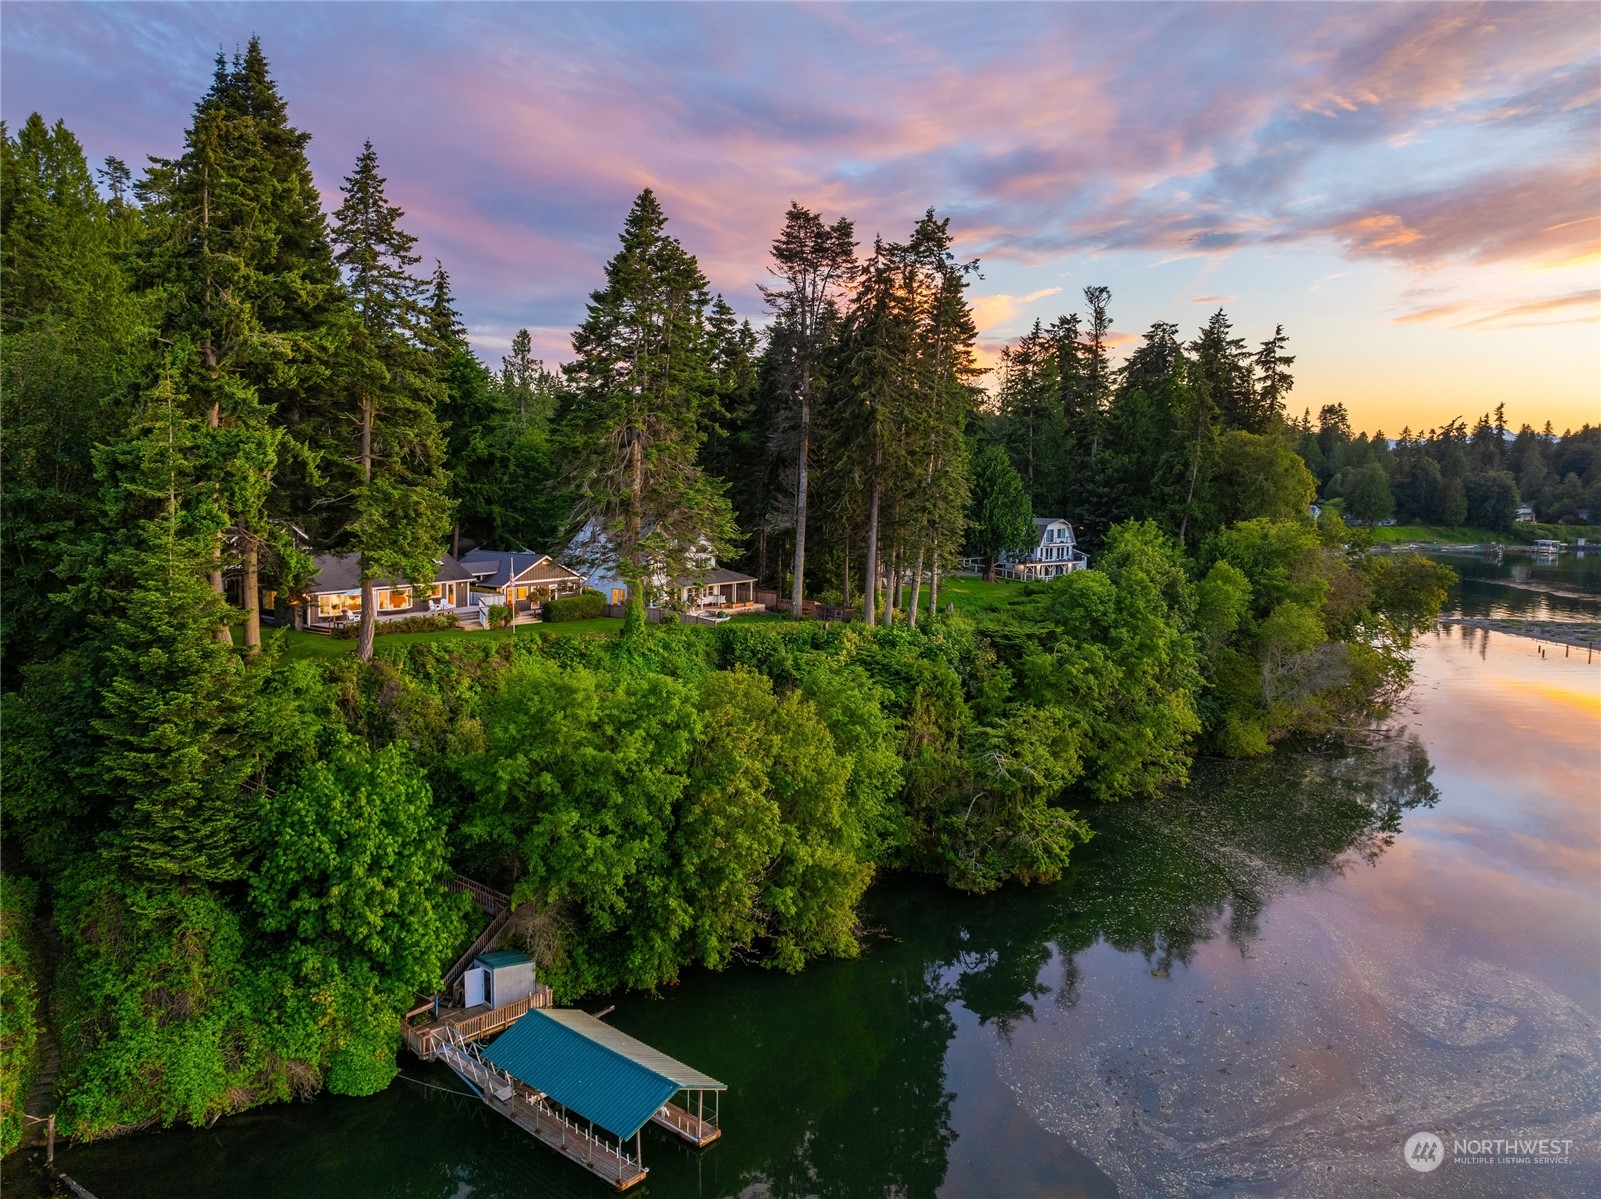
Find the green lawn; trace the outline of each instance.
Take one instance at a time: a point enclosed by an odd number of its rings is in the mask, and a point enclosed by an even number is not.
[[[1023,583],[1004,580],[989,584],[976,577],[946,577],[940,579],[939,605],[942,610],[948,602],[959,612],[972,613],[995,610],[1016,602],[1023,597]]]
[[[515,636],[520,638],[558,636],[614,632],[622,628],[622,619],[601,617],[587,620],[518,626],[514,629],[491,630],[461,629],[430,632],[381,635],[375,641],[375,653],[382,656],[388,649],[416,643],[436,643],[460,639],[497,642]],[[355,652],[355,639],[339,639],[324,635],[295,630],[265,631],[267,636],[281,636],[284,640],[285,658],[290,660],[326,658]]]
[[[1387,527],[1376,527],[1369,530],[1375,543],[1384,544],[1419,542],[1430,542],[1440,544],[1483,544],[1493,542],[1512,542],[1512,538],[1505,534],[1499,534],[1487,529],[1464,527],[1443,527],[1419,525],[1399,525]]]
[[[1601,532],[1597,527],[1537,525],[1527,524],[1518,527],[1516,535],[1481,528],[1404,525],[1369,529],[1375,543],[1428,543],[1458,545],[1499,543],[1511,545],[1528,543],[1538,538],[1554,538],[1570,543],[1578,536],[1593,542]]]

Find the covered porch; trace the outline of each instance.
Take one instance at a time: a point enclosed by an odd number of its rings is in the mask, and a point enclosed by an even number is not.
[[[454,612],[459,618],[468,616],[472,611],[468,584],[462,580],[419,587],[407,585],[375,587],[373,594],[376,620],[386,622],[417,616]],[[360,589],[334,592],[320,592],[310,595],[305,610],[305,629],[317,632],[334,632],[360,623],[362,599]]]
[[[675,580],[674,586],[678,589],[680,600],[688,612],[699,615],[734,614],[741,612],[765,610],[765,605],[758,602],[756,596],[757,579],[724,569],[716,569],[703,576],[691,576]]]

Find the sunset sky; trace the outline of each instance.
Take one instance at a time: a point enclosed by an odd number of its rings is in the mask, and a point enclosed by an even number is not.
[[[1253,346],[1283,322],[1298,357],[1292,409],[1343,401],[1359,429],[1424,427],[1505,404],[1511,424],[1601,422],[1601,28],[1595,5],[694,5],[348,4],[110,5],[5,3],[0,23],[0,111],[13,130],[31,111],[66,120],[92,159],[175,154],[219,45],[230,52],[258,33],[296,124],[315,135],[308,150],[330,211],[364,138],[370,138],[423,254],[444,259],[478,351],[493,365],[522,325],[548,360],[561,360],[636,191],[655,187],[677,235],[739,312],[759,321],[767,250],[789,200],[856,221],[861,239],[903,237],[927,206],[951,217],[961,252],[984,263],[972,293],[987,358],[1031,322],[1080,307],[1083,286],[1108,284],[1118,336],[1130,342],[1155,319],[1175,320],[1188,337],[1221,304]]]

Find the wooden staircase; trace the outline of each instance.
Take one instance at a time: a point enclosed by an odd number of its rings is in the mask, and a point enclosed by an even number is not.
[[[61,947],[60,934],[53,921],[45,916],[38,916],[33,925],[39,995],[37,1069],[24,1102],[24,1113],[33,1119],[25,1122],[24,1144],[43,1144],[45,1137],[45,1123],[54,1110],[54,1086],[60,1071],[59,1047],[48,1012],[48,994],[55,975]]]

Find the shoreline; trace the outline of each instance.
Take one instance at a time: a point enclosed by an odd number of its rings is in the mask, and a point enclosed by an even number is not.
[[[1436,622],[1436,628],[1456,627],[1487,630],[1584,650],[1601,650],[1601,623],[1540,621],[1517,618],[1467,617],[1439,617]]]

